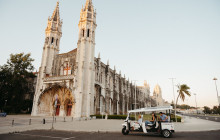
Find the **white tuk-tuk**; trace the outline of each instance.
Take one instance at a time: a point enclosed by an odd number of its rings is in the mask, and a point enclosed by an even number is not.
[[[128,111],[128,115],[125,121],[126,122],[122,124],[123,128],[122,129],[122,134],[126,135],[130,133],[128,132],[139,132],[148,133],[152,132],[160,134],[166,138],[168,138],[172,136],[172,133],[174,133],[174,125],[170,120],[170,111],[174,108],[171,106],[168,106],[164,107],[153,107],[137,109]],[[147,112],[153,112],[155,113],[161,111],[169,111],[168,120],[168,122],[163,122],[159,120],[156,119],[160,117],[158,116],[152,124],[147,124],[147,126],[145,126],[145,122],[143,120],[142,124],[140,124],[136,122],[130,120],[130,114],[133,113],[141,113],[143,114]],[[142,121],[143,119],[143,115],[141,115],[142,117]]]

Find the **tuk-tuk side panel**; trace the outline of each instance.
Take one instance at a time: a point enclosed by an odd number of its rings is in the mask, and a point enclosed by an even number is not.
[[[161,130],[166,130],[164,129],[170,130],[174,130],[174,124],[172,123],[165,122],[161,122]]]

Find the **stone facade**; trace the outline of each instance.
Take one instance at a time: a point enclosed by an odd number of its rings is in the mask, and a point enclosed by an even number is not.
[[[126,114],[128,110],[134,109],[136,104],[136,108],[140,108],[150,106],[150,91],[149,86],[146,82],[143,87],[136,87],[126,77],[121,75],[121,72],[117,73],[115,68],[111,70],[109,63],[105,64],[101,61],[100,54],[97,58],[94,56],[95,48],[95,31],[97,26],[96,21],[96,12],[93,7],[92,0],[86,0],[85,6],[81,9],[80,16],[80,20],[78,25],[79,29],[79,37],[77,45],[77,48],[67,53],[59,54],[60,42],[62,34],[62,21],[59,14],[59,1],[57,4],[52,16],[48,18],[48,24],[44,34],[46,34],[45,43],[43,49],[42,60],[38,75],[36,88],[33,105],[32,114],[33,116],[42,115],[48,115],[50,116],[54,114],[58,116],[88,117],[93,114],[100,114],[104,113],[111,114]],[[136,103],[135,100],[135,90],[136,92]]]

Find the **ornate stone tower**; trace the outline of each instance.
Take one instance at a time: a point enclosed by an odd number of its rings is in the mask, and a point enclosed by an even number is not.
[[[94,63],[95,41],[95,31],[97,26],[96,23],[96,13],[93,6],[92,1],[93,0],[86,0],[86,2],[85,7],[82,7],[80,14],[80,20],[78,25],[79,29],[79,36],[77,46],[77,57],[76,62],[77,68],[76,81],[76,88],[75,92],[76,98],[76,111],[77,117],[89,117],[90,114],[93,114],[94,110],[92,106],[93,106],[94,102],[94,84],[95,78]]]
[[[164,101],[162,97],[162,92],[160,86],[157,84],[154,89],[153,96],[154,99],[156,100],[157,106],[163,106]]]
[[[53,61],[55,57],[59,52],[60,39],[62,35],[62,21],[60,20],[59,9],[59,2],[57,2],[57,4],[52,16],[48,18],[47,29],[46,27],[45,34],[45,42],[44,44],[42,57],[41,66],[39,69],[39,71],[36,88],[34,99],[33,107],[32,111],[32,115],[37,115],[37,106],[40,94],[44,88],[43,82],[43,78],[47,77],[48,76],[52,76],[52,67]]]
[[[62,33],[61,29],[62,27],[62,21],[60,20],[59,9],[59,2],[57,2],[57,4],[52,16],[48,18],[48,22],[47,27],[45,31],[46,38],[45,40],[45,44],[43,49],[43,53],[41,67],[46,67],[45,70],[45,74],[47,75],[52,73],[51,70],[53,62],[55,55],[59,53],[60,37],[61,39]]]

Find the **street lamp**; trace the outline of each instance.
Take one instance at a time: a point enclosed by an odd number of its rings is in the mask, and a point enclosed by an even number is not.
[[[187,101],[187,112],[189,115],[189,109],[190,109],[188,101],[189,101],[189,99],[185,100]],[[189,107],[189,108],[188,109],[188,107]]]
[[[177,122],[176,111],[175,96],[174,89],[174,79],[177,79],[175,78],[168,78],[172,80],[173,91],[174,101],[174,106],[175,112],[174,113],[176,122]]]
[[[196,93],[194,93],[195,97],[196,108],[197,116],[198,114],[197,106]]]
[[[5,100],[5,108],[6,106],[7,100]]]
[[[135,104],[134,109],[136,109],[136,81],[139,81],[137,80],[131,80],[134,81],[135,91]],[[136,111],[135,113],[135,120],[136,118]]]
[[[220,107],[220,100],[219,99],[217,86],[216,82],[217,78],[213,78],[213,79],[215,82],[216,89],[217,95],[217,99]]]

